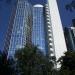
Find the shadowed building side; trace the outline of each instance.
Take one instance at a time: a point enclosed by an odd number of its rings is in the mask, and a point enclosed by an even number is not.
[[[47,55],[49,57],[49,61],[51,61],[54,65],[53,69],[54,68],[56,68],[56,56],[55,51],[54,40],[52,26],[51,19],[50,12],[48,4],[45,4],[45,19],[46,27],[45,25],[46,31],[47,46],[48,50]]]
[[[7,54],[9,49],[10,41],[12,32],[14,19],[15,17],[17,5],[15,6],[12,8],[12,12],[10,16],[10,21],[9,19],[8,27],[5,38],[4,42],[4,46],[3,51]],[[15,3],[17,4],[17,2]]]

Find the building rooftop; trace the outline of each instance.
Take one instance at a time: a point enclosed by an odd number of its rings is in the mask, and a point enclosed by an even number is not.
[[[32,7],[43,7],[43,5],[39,4],[37,4]]]

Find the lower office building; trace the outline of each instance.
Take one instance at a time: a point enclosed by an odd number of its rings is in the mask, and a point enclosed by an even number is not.
[[[75,27],[75,19],[72,19],[72,26]]]
[[[67,50],[71,51],[75,51],[75,27],[65,27],[64,30],[65,38],[66,40]]]

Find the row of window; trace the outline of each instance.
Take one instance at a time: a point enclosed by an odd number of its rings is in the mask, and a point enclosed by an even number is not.
[[[19,0],[17,7],[15,16],[14,20],[13,29],[11,37],[9,49],[8,56],[10,56],[14,55],[16,49],[24,47],[24,46],[26,43],[26,35],[27,33],[26,32],[27,26],[24,26],[28,24],[27,22],[28,18],[28,16],[30,13],[29,8],[30,10],[28,2],[26,0],[22,1],[24,0]],[[27,10],[27,11],[26,12],[26,10]]]
[[[46,50],[45,45],[45,37],[44,24],[43,17],[44,19],[43,14],[43,8],[39,8],[37,7],[36,9],[36,6],[33,10],[33,21],[32,34],[32,40],[33,44],[38,46],[39,50],[40,48],[42,52],[45,53],[47,52],[44,50]]]

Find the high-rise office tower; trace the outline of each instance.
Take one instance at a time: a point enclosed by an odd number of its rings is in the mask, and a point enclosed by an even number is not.
[[[50,19],[48,20],[49,22],[47,22],[48,24],[49,35],[52,35],[50,34],[51,30],[52,30],[52,33],[53,33],[53,38],[52,39],[54,41],[54,48],[53,48],[54,52],[55,52],[56,60],[58,60],[64,54],[65,51],[67,51],[67,48],[66,47],[65,39],[64,39],[64,32],[63,32],[62,23],[61,24],[60,15],[59,15],[59,10],[58,11],[57,0],[48,0],[48,5],[46,5],[46,13],[48,14],[46,15],[48,19]],[[59,67],[60,65],[57,64],[57,67]],[[52,26],[52,29],[51,29],[51,26]],[[50,45],[52,45],[51,42]],[[52,56],[50,55],[50,56]],[[49,20],[50,20],[50,21]],[[49,38],[50,39],[50,38]],[[50,50],[51,50],[51,49]]]
[[[10,42],[8,46],[9,46],[8,49],[8,53],[8,57],[13,57],[15,53],[15,49],[16,50],[19,48],[23,48],[24,47],[26,43],[31,43],[31,24],[32,26],[31,21],[31,14],[32,16],[31,11],[31,6],[28,1],[29,0],[18,0],[17,2],[16,13],[14,14],[14,18],[11,20],[13,20],[12,27],[13,28],[11,28],[11,24],[10,24],[8,32],[9,32],[10,34],[10,38],[9,42]],[[7,49],[6,47],[8,47],[5,45],[5,49]],[[11,32],[11,34],[10,31],[11,29]],[[9,35],[8,33],[7,36]]]
[[[40,4],[37,4],[33,6],[33,20],[32,33],[32,43],[38,47],[45,55],[46,53],[46,46],[45,33],[45,26],[44,17],[45,19],[44,14],[44,6]]]

